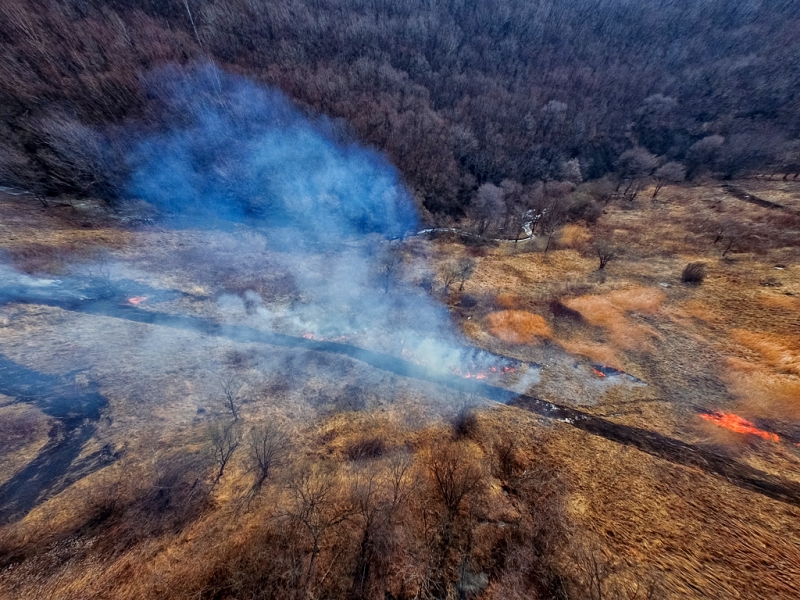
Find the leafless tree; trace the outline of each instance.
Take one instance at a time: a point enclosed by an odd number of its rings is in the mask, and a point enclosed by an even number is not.
[[[720,151],[725,141],[724,137],[715,134],[715,135],[706,136],[695,143],[689,148],[686,155],[687,171],[687,177],[691,179],[702,172],[712,167],[715,163],[720,153]]]
[[[225,469],[229,463],[234,453],[240,445],[242,437],[241,429],[236,422],[226,422],[221,420],[212,422],[208,427],[208,438],[211,448],[212,454],[217,471],[213,484],[216,485],[222,477]]]
[[[432,555],[431,590],[433,597],[442,598],[446,596],[450,578],[447,567],[450,554],[459,539],[465,536],[467,549],[471,544],[469,540],[473,523],[471,511],[465,511],[465,507],[483,485],[484,475],[482,467],[470,454],[467,447],[460,443],[448,440],[438,444],[432,449],[427,461],[427,470],[431,480],[434,496],[441,507]]]
[[[678,183],[685,180],[686,174],[686,168],[679,162],[672,161],[666,163],[657,169],[654,175],[656,183],[652,199],[656,199],[659,192],[664,185],[668,183]]]
[[[376,463],[363,463],[358,466],[352,481],[350,496],[350,504],[354,513],[353,517],[359,528],[358,548],[353,575],[351,594],[353,598],[364,598],[368,596],[368,592],[375,568],[385,561],[379,554],[382,549],[385,553],[392,545],[391,534],[394,527],[397,510],[405,499],[408,483],[408,470],[411,464],[410,458],[402,452],[389,458],[388,462]]]
[[[244,399],[242,393],[247,383],[235,375],[229,374],[222,377],[218,382],[222,392],[222,396],[221,401],[226,410],[230,411],[235,422],[239,417],[239,412]]]
[[[720,256],[724,257],[733,249],[735,244],[747,235],[747,229],[746,225],[734,217],[725,216],[721,220],[711,223],[711,229],[715,237],[713,243],[715,245],[721,242],[722,251]]]
[[[546,238],[546,245],[544,251],[545,257],[551,246],[556,234],[564,224],[566,220],[566,213],[563,202],[553,201],[542,212],[539,221],[539,229]]]
[[[494,464],[493,464],[495,476],[505,485],[509,485],[515,477],[518,466],[518,449],[514,439],[508,439],[502,440],[494,445],[493,452]]]
[[[499,187],[491,183],[484,183],[479,189],[469,208],[469,214],[476,228],[476,233],[481,236],[485,234],[492,224],[492,223],[503,211],[503,190]]]
[[[258,492],[275,468],[285,464],[291,446],[288,434],[282,429],[273,423],[262,423],[250,429],[247,438],[247,443],[249,454],[250,468],[255,474],[253,490]]]
[[[379,266],[381,279],[385,294],[388,293],[391,285],[392,280],[396,277],[402,265],[402,258],[398,253],[391,251],[387,251],[382,258]]]
[[[650,576],[632,572],[622,564],[606,558],[596,543],[586,548],[572,549],[573,558],[577,576],[570,582],[570,597],[580,597],[589,600],[653,600],[659,596],[659,591],[655,580]]]
[[[594,244],[593,249],[599,260],[598,270],[603,270],[608,263],[609,262],[619,257],[621,253],[621,251],[619,247],[606,240],[600,240]]]
[[[460,279],[460,271],[458,263],[453,261],[451,261],[446,263],[440,271],[440,275],[443,285],[443,293],[445,296],[449,294],[450,287]]]
[[[330,466],[317,463],[308,462],[300,466],[291,477],[288,483],[290,502],[286,517],[309,536],[311,544],[308,561],[299,587],[307,592],[312,581],[317,559],[321,551],[323,538],[332,530],[350,518],[354,512],[353,506],[343,498],[339,476]]]
[[[627,185],[623,193],[623,197],[631,201],[635,199],[641,185],[642,180],[651,174],[658,164],[658,159],[643,147],[635,147],[621,154],[617,163],[617,167],[620,179],[617,188],[618,192],[623,182],[628,181]]]
[[[463,291],[466,281],[470,279],[476,267],[476,261],[469,257],[464,257],[459,260],[457,264],[459,285],[459,291]]]
[[[464,500],[479,489],[483,481],[483,471],[478,463],[470,457],[461,444],[450,441],[444,441],[434,447],[427,461],[427,468],[434,484],[434,489],[443,505],[449,518],[456,517],[463,505]]]

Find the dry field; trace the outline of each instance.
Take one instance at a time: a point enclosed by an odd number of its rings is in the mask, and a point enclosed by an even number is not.
[[[0,598],[242,598],[259,561],[272,561],[281,506],[291,507],[299,476],[288,463],[256,494],[243,446],[216,485],[209,484],[208,426],[223,414],[219,378],[231,375],[244,383],[239,419],[248,426],[275,423],[291,438],[293,462],[334,473],[337,489],[351,489],[363,476],[365,459],[393,474],[397,455],[408,461],[409,501],[397,515],[412,523],[384,579],[411,598],[424,587],[413,563],[428,529],[416,521],[436,509],[422,502],[442,440],[452,435],[468,463],[485,474],[470,506],[469,564],[494,566],[490,580],[478,586],[490,598],[526,597],[523,567],[497,566],[492,557],[510,524],[538,540],[536,514],[558,515],[552,559],[586,598],[645,598],[646,585],[655,581],[655,598],[800,598],[800,508],[735,486],[710,472],[675,464],[526,411],[469,398],[443,387],[381,371],[347,357],[233,340],[189,328],[163,327],[41,303],[11,303],[0,306],[0,353],[7,360],[79,390],[97,390],[108,402],[71,464],[95,465],[73,481],[58,481],[43,492],[34,509],[16,515],[0,529]],[[471,278],[444,297],[439,279],[432,288],[457,328],[477,347],[541,367],[538,378],[525,379],[529,395],[707,448],[786,481],[800,481],[800,187],[794,182],[749,180],[737,186],[784,209],[767,208],[733,197],[719,184],[665,187],[653,203],[645,191],[633,206],[610,204],[595,225],[570,224],[545,256],[537,240],[477,247],[449,237],[416,237],[402,242],[400,278],[414,286],[427,270],[441,274],[447,262],[468,256],[477,261]],[[217,229],[169,228],[136,219],[142,209],[119,215],[89,201],[42,209],[32,201],[0,196],[0,256],[21,273],[42,278],[98,277],[165,292],[142,303],[140,309],[299,335],[325,337],[298,308],[305,299],[292,280],[322,278],[342,257],[297,255],[272,248],[267,234],[239,224]],[[58,420],[34,403],[0,395],[0,486],[19,481],[27,466],[53,443]],[[316,598],[339,573],[336,559],[348,545],[323,535],[314,579],[309,574],[304,593]],[[345,341],[374,351],[396,351],[389,321],[383,328],[354,329]],[[729,412],[778,437],[778,441],[727,429],[700,415]],[[543,471],[538,499],[558,495],[558,508],[525,503],[522,480]],[[600,272],[592,243],[610,239],[622,252]],[[701,284],[682,284],[681,273],[689,262],[705,262],[707,275]],[[502,447],[514,440],[514,474],[502,470]],[[456,413],[465,402],[480,406],[464,423]],[[136,503],[140,498],[173,504],[160,510]],[[343,522],[324,530],[346,537]],[[605,375],[606,366],[633,376]],[[124,503],[125,518],[113,516]]]

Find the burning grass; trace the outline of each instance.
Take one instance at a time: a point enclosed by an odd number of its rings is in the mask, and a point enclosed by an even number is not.
[[[552,331],[548,323],[542,316],[522,310],[505,310],[489,314],[486,318],[488,329],[491,334],[505,342],[515,344],[525,344],[536,343],[552,337]]]
[[[106,445],[123,450],[121,461],[88,476],[46,502],[13,528],[25,553],[21,564],[0,574],[0,596],[16,593],[18,598],[77,597],[99,593],[118,598],[196,597],[206,585],[221,597],[242,595],[250,589],[286,589],[279,575],[285,557],[305,561],[310,546],[299,528],[288,538],[274,522],[291,507],[293,467],[280,468],[258,496],[248,496],[252,478],[243,448],[212,492],[204,513],[180,520],[176,511],[150,519],[145,512],[118,512],[98,525],[98,507],[114,501],[119,479],[135,478],[137,485],[116,495],[123,504],[148,495],[173,456],[202,451],[206,423],[221,416],[214,403],[216,384],[208,365],[229,363],[233,352],[249,358],[235,361],[235,371],[251,381],[241,420],[246,427],[268,421],[285,425],[294,440],[292,464],[336,471],[335,507],[345,507],[363,469],[388,465],[396,454],[412,458],[414,501],[395,521],[403,526],[404,554],[390,554],[391,584],[417,586],[423,565],[413,552],[434,540],[413,537],[423,532],[437,502],[429,467],[435,444],[453,434],[442,422],[462,400],[436,386],[376,373],[354,360],[207,338],[198,332],[161,331],[150,326],[48,308],[7,306],[1,311],[3,352],[23,364],[51,372],[72,373],[75,356],[82,356],[81,377],[99,383],[109,402],[106,419],[81,455],[82,459]],[[719,426],[728,421],[771,434],[760,418],[800,419],[800,391],[792,319],[797,299],[757,286],[777,260],[715,263],[713,241],[680,228],[698,213],[695,197],[707,191],[666,187],[657,219],[645,205],[623,212],[612,205],[602,219],[632,249],[623,261],[611,263],[603,280],[594,276],[597,261],[572,249],[551,251],[548,258],[503,246],[485,251],[467,288],[483,302],[461,326],[490,351],[510,342],[519,358],[548,364],[534,393],[556,402],[581,402],[611,420],[680,436],[696,423],[724,448],[735,447],[745,460],[762,456],[764,470],[796,479],[795,448]],[[667,598],[735,597],[751,589],[763,597],[795,600],[800,572],[796,527],[799,510],[729,485],[722,477],[682,467],[518,410],[499,406],[478,411],[468,439],[456,443],[464,458],[460,473],[482,472],[481,489],[470,509],[478,518],[470,567],[493,554],[493,536],[541,523],[541,513],[529,510],[517,499],[543,488],[566,507],[562,521],[577,544],[592,538],[600,555],[618,558],[613,577],[637,582],[637,572],[654,571]],[[264,244],[237,243],[237,235],[152,230],[127,234],[137,242],[124,252],[134,265],[145,265],[160,284],[204,296],[170,303],[168,310],[212,317],[217,295],[229,287],[242,294],[253,287],[267,303],[278,297],[297,303],[290,286],[252,275],[252,264],[268,265],[271,252]],[[327,581],[348,581],[343,565],[355,539],[352,517],[324,535],[319,562]],[[609,386],[571,354],[641,375],[652,387]],[[502,481],[488,475],[499,442],[514,440],[516,471]],[[711,275],[700,289],[676,284],[686,260],[709,259]],[[723,411],[704,420],[679,403],[681,387],[715,399],[706,406]],[[491,573],[486,598],[515,597],[519,573]],[[535,313],[557,298],[584,317],[546,319]],[[563,497],[529,475],[545,467],[564,488]],[[166,500],[181,504],[194,481],[186,473],[175,493],[164,491]],[[192,261],[190,270],[170,257],[207,256],[210,242],[219,261]],[[323,259],[297,261],[297,273],[326,272]],[[523,559],[532,548],[530,530],[519,529],[522,551],[508,560]],[[18,451],[18,458],[47,441],[43,419],[33,442]],[[724,383],[702,387],[711,365],[719,364]],[[461,369],[473,376],[490,363],[468,357]],[[784,291],[795,290],[796,275],[791,267],[780,273]],[[576,557],[560,554],[567,576],[582,568]],[[580,246],[582,227],[563,235],[562,245]],[[433,258],[439,255],[436,243],[416,239]],[[141,303],[139,310],[167,309],[152,298]],[[443,242],[443,259],[463,248]],[[732,345],[721,324],[736,324]],[[135,528],[156,521],[175,527],[167,528]],[[555,339],[569,354],[552,344],[532,344],[541,339]],[[706,344],[689,345],[690,336],[706,336]],[[640,359],[646,348],[658,347],[658,354]],[[496,369],[501,357],[484,353]],[[708,324],[675,317],[681,312]],[[772,323],[777,309],[787,321]]]
[[[739,434],[753,435],[762,439],[776,443],[780,441],[780,437],[776,434],[760,429],[752,423],[737,415],[732,413],[716,412],[708,413],[701,413],[700,417],[709,422]]]

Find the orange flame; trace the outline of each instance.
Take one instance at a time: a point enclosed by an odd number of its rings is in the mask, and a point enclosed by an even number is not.
[[[597,376],[603,378],[607,377],[606,376],[604,373],[595,368],[593,368],[593,373]]]
[[[146,296],[135,296],[128,299],[128,303],[133,304],[131,305],[137,306],[146,301],[149,298]]]
[[[314,339],[314,334],[312,333],[303,333],[302,336],[303,338],[311,340],[312,339]]]
[[[732,413],[713,412],[700,414],[700,417],[717,425],[738,433],[755,435],[769,441],[776,442],[780,442],[780,437],[776,434],[759,429],[752,423]]]

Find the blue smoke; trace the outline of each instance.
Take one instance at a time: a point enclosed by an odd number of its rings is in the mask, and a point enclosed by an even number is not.
[[[398,173],[381,155],[352,143],[337,141],[328,120],[306,118],[278,92],[221,71],[210,65],[187,72],[175,69],[162,70],[148,80],[149,93],[162,103],[164,127],[137,143],[129,162],[133,173],[126,193],[144,199],[168,214],[201,219],[211,217],[233,220],[258,220],[271,227],[291,227],[307,237],[323,241],[371,233],[398,238],[416,227],[416,213],[412,200],[400,182]]]

